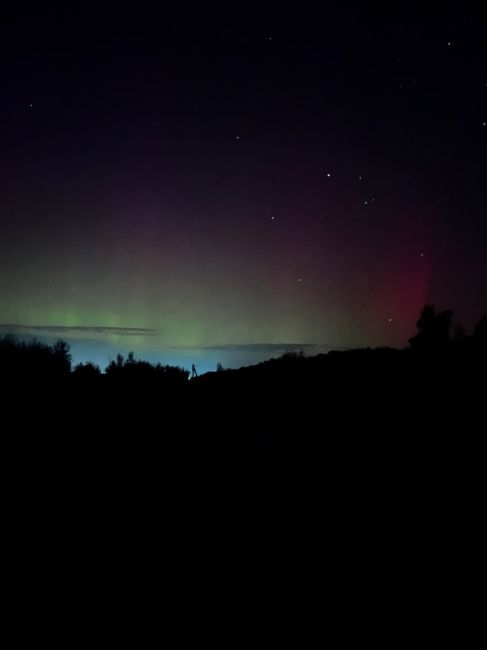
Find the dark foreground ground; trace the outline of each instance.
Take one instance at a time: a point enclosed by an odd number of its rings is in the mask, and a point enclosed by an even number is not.
[[[22,591],[26,573],[38,603],[46,597],[46,584],[69,591],[74,584],[106,613],[121,598],[130,601],[133,615],[143,600],[146,615],[181,616],[178,604],[192,599],[200,614],[207,605],[218,610],[216,620],[200,615],[201,631],[212,621],[222,635],[221,618],[234,622],[244,638],[257,618],[284,632],[304,606],[304,615],[341,631],[342,639],[373,639],[382,644],[431,642],[444,638],[463,645],[471,642],[483,605],[477,594],[485,566],[485,355],[484,351],[452,349],[426,354],[408,350],[364,350],[309,358],[289,357],[237,371],[223,371],[176,384],[151,384],[137,378],[42,378],[9,377],[2,390],[2,461],[4,517],[9,562],[19,571],[15,589]],[[311,629],[300,626],[294,641],[302,645]],[[182,618],[181,629],[186,633],[189,623]],[[60,609],[69,620],[69,605]],[[137,627],[134,643],[144,633]]]
[[[291,355],[247,368],[210,373],[191,381],[178,377],[156,378],[135,372],[109,376],[11,374],[2,380],[3,442],[5,449],[20,453],[26,463],[29,455],[40,472],[43,464],[58,463],[59,468],[86,463],[116,472],[129,461],[134,472],[143,464],[154,468],[194,461],[204,473],[206,464],[230,468],[249,461],[263,470],[284,471],[283,463],[297,471],[301,462],[321,475],[353,472],[362,475],[423,471],[426,475],[449,470],[450,462],[455,464],[455,473],[470,474],[466,467],[481,462],[485,430],[486,350],[452,348],[430,353],[381,349],[332,353],[309,358]]]

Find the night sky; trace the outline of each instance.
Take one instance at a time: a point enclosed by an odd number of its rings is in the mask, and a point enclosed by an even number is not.
[[[3,10],[0,19],[0,329],[45,339],[62,337],[71,343],[76,358],[103,362],[118,351],[135,350],[142,357],[212,369],[216,361],[235,366],[295,348],[317,350],[355,346],[406,345],[424,302],[451,309],[468,330],[487,307],[487,29],[478,3],[437,4],[391,3],[390,10],[375,11],[370,3],[301,3],[270,9],[237,2],[223,10],[133,3],[130,9],[87,2],[79,10],[65,2],[61,9]]]

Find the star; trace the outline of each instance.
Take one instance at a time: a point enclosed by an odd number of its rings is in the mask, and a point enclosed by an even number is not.
[[[363,180],[363,176],[358,176],[358,180],[360,181]]]
[[[392,317],[389,317],[388,319],[388,323],[391,324],[393,320]]]
[[[424,252],[420,252],[420,256],[422,259],[425,255]]]
[[[325,176],[328,178],[331,178],[331,174],[332,173],[328,172],[326,174],[325,172]]]
[[[33,108],[33,104],[32,103],[28,105],[30,106],[28,107]]]
[[[297,282],[300,283],[303,281],[303,278],[299,277],[298,279],[297,277]]]
[[[240,136],[237,135],[235,138],[236,141],[239,141],[240,140]]]

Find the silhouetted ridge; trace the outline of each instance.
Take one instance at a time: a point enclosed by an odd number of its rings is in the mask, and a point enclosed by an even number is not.
[[[160,444],[190,444],[198,448],[241,449],[249,445],[267,449],[342,445],[349,435],[353,441],[353,453],[382,453],[392,444],[419,445],[422,439],[423,451],[453,428],[463,436],[479,429],[474,419],[484,398],[487,349],[487,318],[483,318],[469,335],[457,326],[456,334],[451,336],[453,313],[425,305],[417,324],[418,333],[410,339],[411,346],[402,350],[385,348],[349,350],[311,356],[296,352],[240,369],[225,369],[219,364],[216,371],[191,378],[187,369],[136,359],[134,353],[111,360],[104,372],[92,363],[78,364],[72,370],[69,346],[61,340],[50,347],[37,341],[23,342],[10,335],[0,338],[0,375],[4,391],[4,408],[17,410],[36,432],[42,427],[65,435],[78,424],[88,437],[99,429],[98,441],[115,434],[133,441],[150,433]]]

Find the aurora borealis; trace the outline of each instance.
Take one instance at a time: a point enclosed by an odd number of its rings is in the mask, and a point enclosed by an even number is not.
[[[141,356],[189,365],[194,359],[210,369],[216,360],[233,366],[294,348],[328,349],[354,346],[405,345],[424,302],[452,308],[467,328],[484,313],[487,281],[486,231],[487,47],[479,14],[468,8],[417,11],[412,3],[407,10],[376,13],[358,4],[340,10],[328,2],[293,11],[232,8],[217,12],[205,8],[190,14],[141,6],[131,11],[86,3],[80,8],[11,10],[3,15],[0,34],[1,152],[0,207],[0,329],[33,336],[66,338],[78,359],[102,360],[133,348]]]

